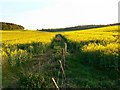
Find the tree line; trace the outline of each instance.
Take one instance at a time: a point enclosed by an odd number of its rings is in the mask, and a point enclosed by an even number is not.
[[[0,29],[3,30],[24,30],[24,27],[23,26],[12,23],[2,22],[0,22],[0,26],[1,28]]]
[[[60,31],[58,32],[66,31],[70,31],[74,30],[72,31],[79,30],[83,30],[88,29],[97,28],[109,26],[120,25],[120,23],[114,23],[114,24],[100,25],[82,25],[71,27],[62,28],[58,28],[44,29],[36,29],[39,31],[44,31],[53,32],[57,32]]]

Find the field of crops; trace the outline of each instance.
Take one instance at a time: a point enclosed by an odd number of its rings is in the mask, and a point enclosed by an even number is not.
[[[74,31],[62,32],[52,32],[32,31],[2,31],[1,29],[0,33],[2,33],[2,38],[1,42],[3,43],[1,48],[2,52],[2,56],[3,76],[3,81],[4,79],[3,86],[6,87],[14,87],[10,85],[12,85],[19,80],[16,79],[11,82],[10,82],[13,78],[18,78],[20,71],[18,70],[23,70],[23,68],[33,67],[32,66],[33,60],[36,55],[38,59],[39,58],[43,59],[43,57],[48,59],[52,59],[51,58],[48,54],[50,47],[50,45],[54,38],[56,34],[61,34],[67,41],[67,48],[68,56],[65,58],[69,60],[65,63],[68,65],[68,69],[66,70],[65,71],[69,79],[73,75],[72,79],[67,81],[71,84],[67,86],[74,85],[70,87],[84,87],[82,88],[90,87],[94,88],[95,87],[101,87],[99,88],[105,87],[109,88],[114,87],[118,87],[118,79],[120,79],[118,72],[120,69],[120,62],[118,58],[120,53],[118,47],[120,42],[119,41],[119,34],[118,26],[110,26],[108,27],[107,27],[92,29]],[[101,76],[100,76],[95,72],[99,72],[106,70],[111,70],[110,73],[104,74],[106,73],[102,72]],[[60,51],[58,51],[55,53],[50,52],[49,55],[53,54],[57,56],[58,55],[59,56]],[[91,76],[92,72],[90,71],[89,71],[92,66],[94,73],[94,77]],[[26,87],[29,83],[29,74],[28,77],[24,77],[25,80],[28,80]],[[74,82],[73,77],[76,77],[76,78],[80,77],[81,75],[81,78],[80,78]],[[102,77],[107,81],[100,81],[96,79],[101,79]],[[83,78],[83,74],[87,75],[86,76],[84,81]],[[50,85],[46,84],[49,87],[54,87],[50,83]],[[36,76],[32,79],[36,81]],[[42,57],[38,57],[38,56],[42,54],[43,55]],[[55,60],[59,59],[58,57],[54,58]],[[76,70],[77,72],[76,76],[74,74]],[[110,74],[114,72],[114,76]],[[82,68],[84,69],[80,71],[81,67]],[[21,81],[20,77],[21,82],[23,80],[24,82],[23,77]],[[82,84],[86,82],[88,83],[86,84]],[[102,82],[104,83],[102,84],[98,84]],[[45,65],[47,66],[45,67],[50,66],[45,64]],[[13,76],[14,77],[9,77],[9,76]],[[86,71],[84,70],[88,70],[88,72]],[[49,61],[50,60],[46,61],[49,62]],[[15,69],[12,68],[17,68]]]
[[[119,48],[118,50],[119,42],[119,35],[118,26],[113,26],[109,27],[106,27],[94,29],[90,29],[81,31],[68,32],[64,33],[64,36],[69,40],[71,41],[69,42],[76,42],[77,44],[78,49],[82,51],[83,52],[87,53],[91,53],[91,54],[88,54],[89,59],[91,56],[92,58],[87,62],[90,62],[94,64],[95,64],[95,61],[97,61],[97,63],[101,64],[97,66],[102,66],[102,63],[104,66],[106,62],[107,65],[108,63],[112,65],[105,66],[107,67],[111,67],[118,68],[118,64]],[[96,60],[96,58],[98,57],[100,58]],[[95,54],[97,54],[96,57],[95,56]],[[91,55],[92,53],[93,55]],[[94,62],[94,58],[95,60]],[[99,53],[101,54],[98,54]],[[110,57],[112,58],[109,58]]]
[[[110,43],[115,41],[119,39],[116,38],[117,35],[118,37],[118,31],[119,33],[118,26],[108,26],[110,27],[106,27],[94,29],[90,29],[78,31],[64,32],[61,33],[60,31],[60,33],[66,36],[67,36],[68,39],[79,42],[82,41],[98,40],[99,40],[103,41],[102,40],[106,42],[110,42]],[[2,31],[1,29],[0,33],[2,33],[2,37],[1,41],[3,42],[7,42],[6,41],[14,44],[14,43],[18,44],[23,43],[38,42],[40,42],[47,43],[51,41],[51,40],[57,33],[48,32],[32,31]]]
[[[51,43],[50,42],[52,38],[53,38],[55,34],[53,33],[45,32],[33,31],[0,31],[1,32],[2,32],[2,40],[1,41],[6,43],[15,44],[24,44],[34,42]]]

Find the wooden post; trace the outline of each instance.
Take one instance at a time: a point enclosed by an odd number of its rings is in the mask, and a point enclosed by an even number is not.
[[[62,57],[63,65],[65,68],[65,49],[62,49]]]
[[[59,60],[61,69],[63,73],[63,74],[65,78],[65,74],[63,66],[61,60]]]
[[[67,43],[65,41],[64,44],[65,54],[67,51]]]
[[[54,78],[52,76],[52,80],[57,89],[60,90]]]

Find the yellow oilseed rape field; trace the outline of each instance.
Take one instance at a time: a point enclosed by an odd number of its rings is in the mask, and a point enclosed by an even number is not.
[[[50,42],[52,38],[53,38],[55,34],[53,33],[46,32],[34,31],[0,31],[0,32],[2,35],[2,39],[0,40],[4,43],[13,44],[24,44],[34,42],[51,43]]]
[[[98,28],[90,29],[82,30],[74,31],[62,32],[58,32],[63,35],[67,38],[67,39],[78,42],[84,41],[99,40],[104,41],[109,43],[114,42],[118,42],[118,35],[119,29],[118,31],[118,26],[107,26],[109,27]],[[2,39],[0,41],[7,43],[16,44],[21,44],[35,42],[50,43],[52,38],[57,34],[59,33],[57,32],[58,33],[49,32],[33,31],[2,31],[1,29],[0,33],[2,34]]]
[[[115,52],[117,56],[118,55],[118,51],[119,39],[119,33],[120,31],[118,30],[118,26],[111,26],[107,27],[99,28],[95,29],[91,29],[79,31],[67,32],[64,33],[64,36],[68,39],[74,42],[79,42],[77,43],[84,42],[89,42],[81,48],[83,49],[81,50],[87,51],[91,51],[100,50],[105,51],[106,55],[107,53],[110,54],[115,54]]]
[[[73,41],[77,41],[78,42],[83,41],[98,40],[110,42],[114,42],[118,40],[116,37],[118,36],[118,31],[119,33],[118,26],[110,26],[108,27],[98,28],[94,29],[96,28],[92,29],[89,29],[80,31],[66,32],[64,34],[67,38]]]

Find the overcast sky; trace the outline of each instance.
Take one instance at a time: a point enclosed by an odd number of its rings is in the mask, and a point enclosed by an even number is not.
[[[0,21],[9,22],[10,22],[22,25],[27,29],[32,29],[51,28],[56,28],[73,26],[91,24],[107,24],[114,23],[118,22],[118,1],[120,0],[0,0]]]

